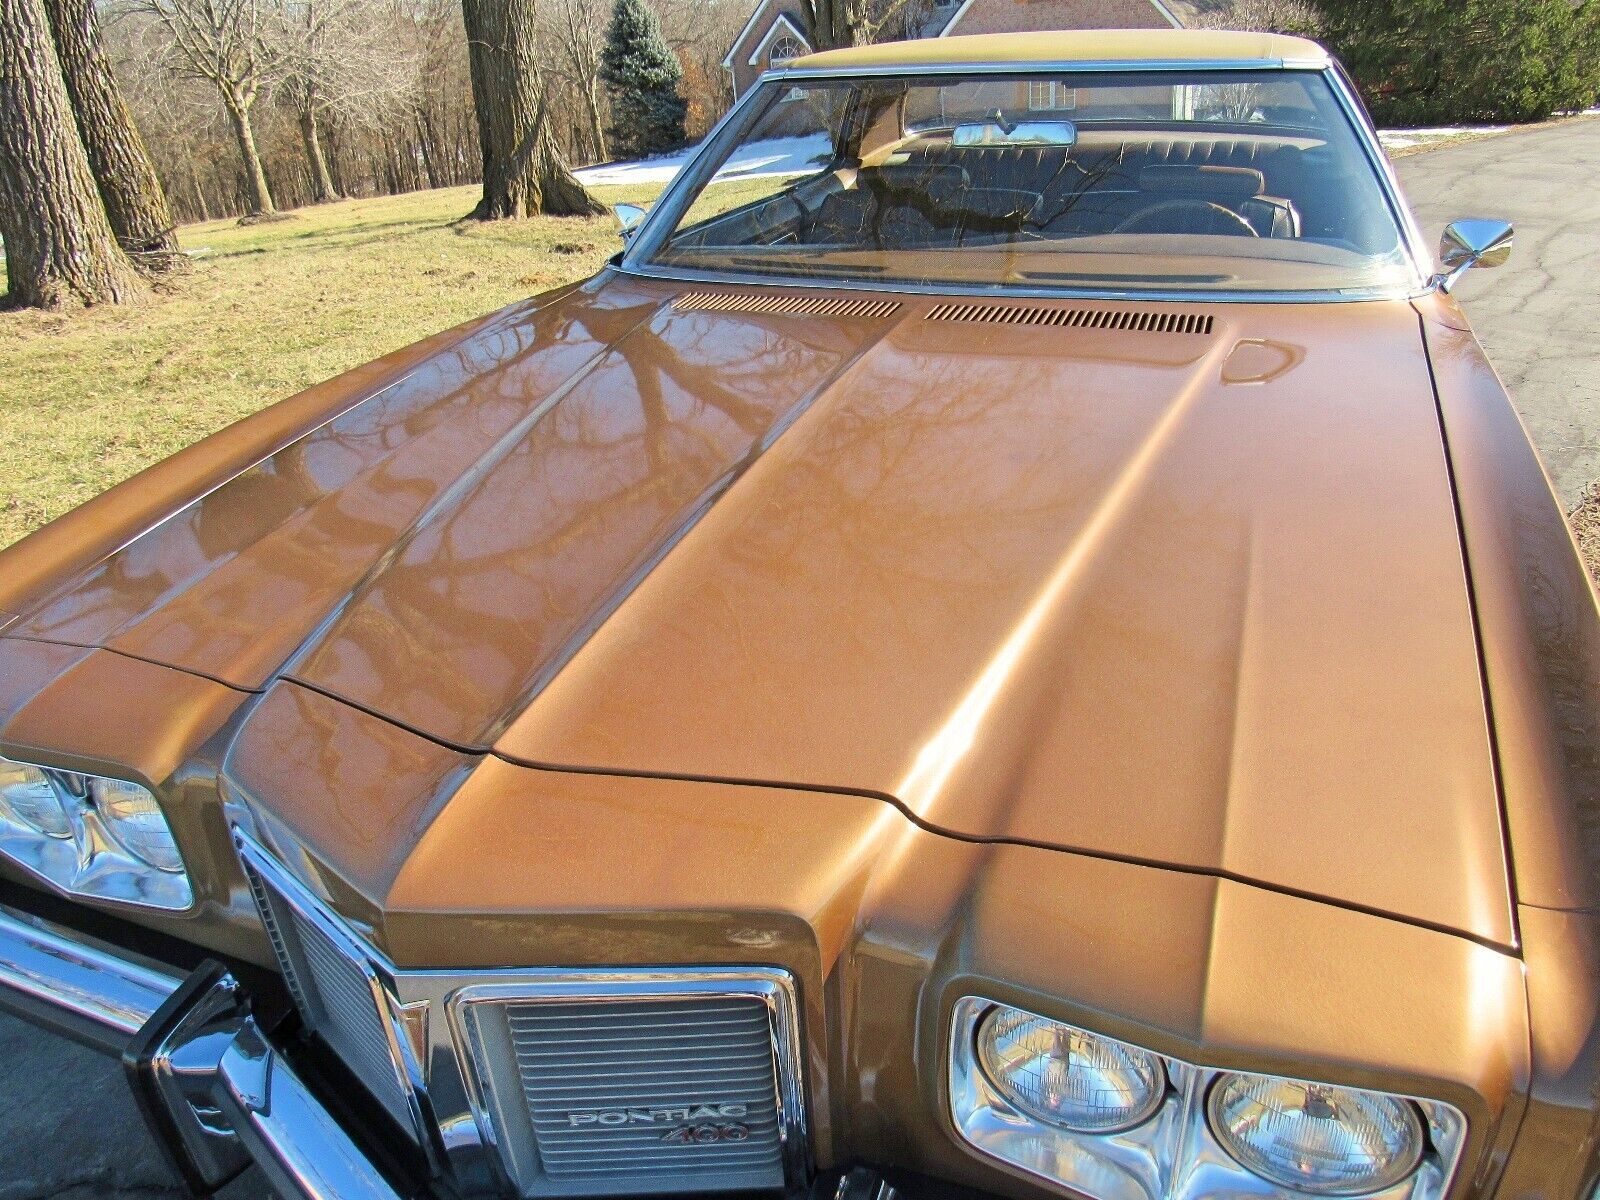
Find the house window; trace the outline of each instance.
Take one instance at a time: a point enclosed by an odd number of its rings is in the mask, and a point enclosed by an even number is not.
[[[1058,81],[1048,80],[1035,80],[1029,82],[1028,106],[1031,111],[1058,111],[1075,109],[1077,105],[1077,94],[1076,89]]]
[[[782,36],[772,46],[768,55],[768,65],[775,69],[783,67],[806,53],[805,46],[793,36]]]

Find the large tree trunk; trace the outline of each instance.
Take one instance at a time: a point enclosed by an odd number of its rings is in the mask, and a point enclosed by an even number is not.
[[[909,0],[881,0],[876,5],[870,0],[803,0],[802,13],[809,42],[817,51],[863,45],[875,41],[888,25],[903,17]]]
[[[314,202],[321,203],[339,198],[323,149],[314,112],[308,109],[300,113],[298,120],[309,168]]]
[[[126,252],[140,265],[153,270],[167,270],[183,262],[165,192],[112,73],[102,41],[98,18],[92,0],[46,0],[45,6],[79,132],[113,231]]]
[[[254,98],[225,88],[223,96],[243,162],[249,215],[258,217],[274,215],[276,211],[266,173],[255,142],[250,112]]]
[[[0,231],[5,243],[10,303],[47,308],[133,300],[145,292],[145,282],[115,240],[78,132],[42,0],[0,0]]]
[[[812,47],[819,51],[860,45],[870,40],[866,0],[806,0],[803,6],[809,27],[806,31]]]
[[[536,34],[532,0],[463,0],[463,14],[469,45],[469,59],[483,160],[483,196],[469,217],[480,220],[524,217],[541,213],[553,215],[597,215],[606,211],[573,176],[556,142],[545,109],[546,93],[536,65]]]

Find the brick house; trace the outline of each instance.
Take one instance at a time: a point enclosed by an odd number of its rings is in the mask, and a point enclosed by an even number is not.
[[[910,36],[938,37],[968,34],[1090,28],[1180,28],[1203,0],[930,0],[918,8],[907,31]],[[804,32],[805,21],[800,5],[793,0],[757,0],[754,10],[721,64],[730,72],[735,96],[741,96],[762,72],[811,51]]]

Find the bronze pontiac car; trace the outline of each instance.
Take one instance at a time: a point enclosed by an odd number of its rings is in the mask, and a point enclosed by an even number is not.
[[[1504,261],[1512,231],[1486,219],[1454,224],[1433,262],[1348,81],[1320,47],[1294,38],[1173,32],[954,38],[815,55],[767,77],[716,130],[599,276],[436,336],[275,406],[125,483],[0,554],[0,1003],[120,1057],[149,1123],[197,1195],[255,1164],[288,1200],[529,1200],[710,1194],[852,1200],[1302,1200],[1592,1200],[1600,1167],[1600,611],[1541,467],[1450,291],[1465,269]]]

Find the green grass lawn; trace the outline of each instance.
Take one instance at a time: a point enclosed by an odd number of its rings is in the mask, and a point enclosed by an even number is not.
[[[182,245],[196,255],[193,268],[167,291],[140,305],[55,314],[0,310],[0,546],[8,545],[36,527],[189,443],[299,389],[476,315],[593,272],[621,246],[612,218],[455,224],[476,200],[476,189],[461,188],[331,204],[296,211],[288,221],[246,226],[220,221],[181,229]],[[596,188],[606,203],[652,200],[659,188]]]

